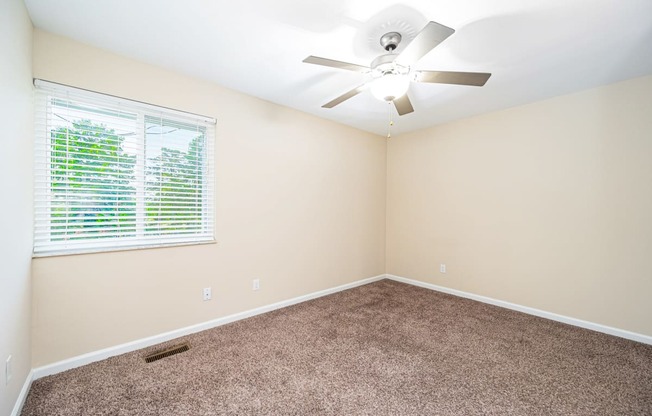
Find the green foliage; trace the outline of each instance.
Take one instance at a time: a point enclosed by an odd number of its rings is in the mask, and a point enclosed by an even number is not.
[[[114,130],[87,120],[79,120],[72,123],[72,128],[61,127],[51,131],[51,189],[53,194],[51,212],[51,234],[53,239],[64,239],[87,238],[88,232],[96,238],[116,237],[135,234],[136,202],[133,184],[136,156],[126,153],[123,148],[124,137],[116,134]],[[107,232],[98,230],[110,224],[115,231]]]
[[[198,136],[191,141],[186,152],[163,147],[159,156],[148,160],[146,172],[148,180],[146,186],[146,223],[145,228],[148,233],[163,233],[195,232],[202,229],[202,211],[203,149],[204,143],[203,136]]]
[[[186,151],[163,147],[159,156],[147,159],[145,170],[145,228],[137,231],[137,198],[135,185],[136,155],[124,152],[124,136],[116,134],[114,130],[88,120],[79,120],[72,123],[72,127],[61,127],[51,131],[51,190],[53,194],[51,210],[51,239],[56,240],[123,237],[135,236],[137,232],[152,235],[193,233],[202,229],[202,194],[204,139],[202,134],[191,140]]]

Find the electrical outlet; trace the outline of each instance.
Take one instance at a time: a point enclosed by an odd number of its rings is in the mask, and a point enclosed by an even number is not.
[[[211,300],[212,296],[212,291],[210,287],[203,289],[203,300],[206,301]]]
[[[5,375],[5,381],[8,386],[9,382],[12,377],[12,357],[10,354],[6,360]]]
[[[444,264],[440,264],[440,273],[446,273],[446,265]]]
[[[260,289],[260,279],[254,279],[252,282],[252,290],[254,290],[255,291]]]

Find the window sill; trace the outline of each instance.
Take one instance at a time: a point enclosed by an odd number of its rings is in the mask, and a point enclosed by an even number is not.
[[[183,242],[175,242],[137,246],[131,246],[104,248],[94,248],[74,250],[55,251],[40,253],[32,253],[32,259],[41,258],[67,256],[90,254],[96,254],[114,252],[142,250],[147,250],[165,248],[180,247],[196,245],[218,244],[217,240],[211,239],[212,240]]]

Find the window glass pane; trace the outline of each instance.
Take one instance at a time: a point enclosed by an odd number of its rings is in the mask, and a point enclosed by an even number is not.
[[[59,99],[52,99],[50,136],[51,236],[52,241],[63,240],[113,238],[135,235],[135,199],[134,172],[136,157],[134,146],[129,146],[127,137],[134,135],[136,115]]]
[[[150,235],[193,233],[202,228],[202,215],[204,210],[203,197],[203,177],[204,167],[205,129],[169,120],[146,117],[145,129],[146,141],[146,217],[145,232]]]
[[[214,241],[213,228],[213,180],[212,176],[214,121],[204,117],[37,80],[35,124],[34,205],[34,254],[50,255]]]

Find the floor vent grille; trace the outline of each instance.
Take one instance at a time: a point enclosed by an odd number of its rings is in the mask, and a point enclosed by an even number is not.
[[[173,355],[187,351],[191,348],[187,342],[182,344],[176,345],[161,351],[155,352],[146,356],[145,359],[146,363],[150,363],[164,358]]]

